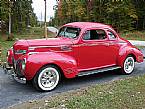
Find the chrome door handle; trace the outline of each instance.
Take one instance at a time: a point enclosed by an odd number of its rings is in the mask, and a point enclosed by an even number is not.
[[[72,51],[72,47],[69,45],[63,45],[62,47],[61,45],[61,50],[66,51]]]

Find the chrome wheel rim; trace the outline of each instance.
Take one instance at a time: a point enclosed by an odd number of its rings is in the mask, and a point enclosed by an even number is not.
[[[124,69],[125,73],[129,74],[133,72],[132,71],[134,70],[134,58],[132,57],[127,57],[124,63]]]
[[[58,71],[54,68],[50,67],[51,68],[47,68],[43,70],[42,70],[38,78],[38,82],[39,86],[42,90],[50,90],[54,89],[57,85],[59,81],[59,75]]]

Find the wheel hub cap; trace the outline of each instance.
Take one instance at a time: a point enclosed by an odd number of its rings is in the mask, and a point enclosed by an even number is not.
[[[134,59],[132,57],[128,57],[125,61],[124,69],[126,73],[131,73],[133,71],[134,67]]]
[[[54,69],[46,69],[45,71],[44,69],[42,76],[40,78],[40,82],[42,86],[46,88],[50,88],[54,86],[58,80],[58,79],[57,75],[55,71],[52,70]]]

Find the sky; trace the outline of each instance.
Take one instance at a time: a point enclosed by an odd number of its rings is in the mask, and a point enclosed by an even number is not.
[[[44,14],[45,6],[44,8],[45,4],[44,6],[44,0],[33,0],[33,2],[32,6],[34,9],[34,13],[36,13],[36,15],[39,21],[44,21]],[[47,21],[49,21],[50,17],[53,17],[54,15],[54,13],[53,6],[56,5],[56,0],[46,0],[47,2]]]

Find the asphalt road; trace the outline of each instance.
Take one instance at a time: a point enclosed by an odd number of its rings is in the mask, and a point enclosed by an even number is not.
[[[94,84],[98,84],[112,81],[124,78],[145,74],[145,62],[141,63],[136,63],[136,66],[134,72],[130,75],[118,75],[116,71],[113,71],[96,74],[82,77],[78,77],[73,79],[69,79],[63,80],[59,86],[54,90],[51,92],[39,92],[34,89],[32,85],[27,85],[18,83],[9,75],[4,74],[4,73],[1,67],[0,70],[0,109],[2,108],[6,108],[13,105],[27,101],[32,100],[38,99],[48,96],[46,97],[50,96],[64,92],[68,92],[67,91],[79,89],[79,88],[89,86]],[[143,51],[145,54],[145,49]]]

